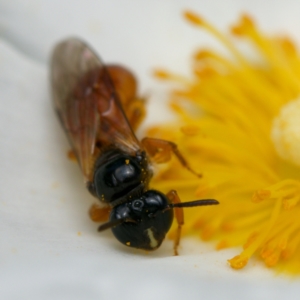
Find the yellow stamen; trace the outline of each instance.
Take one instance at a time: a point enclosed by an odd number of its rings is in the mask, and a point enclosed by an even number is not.
[[[180,75],[172,73],[167,72],[163,70],[158,69],[154,71],[154,76],[159,79],[164,80],[172,81],[184,84],[188,84],[191,82],[188,79]]]
[[[213,26],[209,23],[199,16],[192,12],[188,11],[184,13],[185,18],[193,24],[202,27],[208,31],[211,34],[221,41],[233,54],[239,61],[239,62],[243,64],[247,64],[247,62],[234,45],[234,44]]]
[[[185,210],[185,223],[183,234],[192,234],[204,240],[216,240],[216,249],[243,245],[243,251],[228,262],[235,269],[243,268],[252,256],[262,259],[267,267],[274,267],[292,273],[300,273],[300,239],[298,233],[300,229],[300,151],[300,147],[298,135],[300,123],[297,110],[300,92],[300,55],[293,42],[285,37],[268,37],[260,32],[251,18],[245,15],[241,19],[230,31],[237,39],[246,39],[252,43],[257,56],[255,61],[249,59],[236,47],[234,42],[205,20],[192,12],[186,12],[185,17],[188,21],[212,35],[226,48],[229,55],[226,56],[208,49],[198,49],[193,57],[192,79],[170,72],[160,71],[155,74],[158,78],[178,83],[178,88],[171,93],[170,107],[178,118],[175,123],[152,127],[147,135],[174,141],[193,168],[203,174],[203,179],[196,178],[181,167],[177,160],[172,160],[169,165],[164,165],[153,181],[154,187],[167,192],[175,187],[183,201],[198,198],[214,198],[219,200],[220,206]],[[279,127],[273,122],[279,118]],[[283,141],[288,141],[283,148]],[[174,235],[175,229],[169,234]]]

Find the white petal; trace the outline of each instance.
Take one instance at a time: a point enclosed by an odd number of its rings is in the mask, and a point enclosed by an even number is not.
[[[134,70],[141,81],[141,92],[153,94],[153,105],[149,111],[150,119],[164,119],[165,113],[161,108],[161,101],[167,90],[150,76],[153,67],[165,67],[182,73],[189,73],[189,56],[196,46],[203,46],[208,43],[219,48],[207,35],[187,26],[180,16],[184,8],[194,9],[223,29],[235,21],[239,13],[246,11],[255,15],[264,28],[287,30],[298,37],[300,24],[298,16],[299,8],[297,1],[233,1],[191,1],[137,1],[98,1],[17,0],[9,1],[1,0],[0,5],[0,157],[0,259],[0,299],[142,299],[268,299],[287,299],[300,292],[297,282],[278,277],[255,261],[251,261],[244,270],[235,272],[225,262],[239,251],[234,249],[216,252],[208,245],[192,240],[183,240],[179,257],[172,257],[172,244],[168,241],[154,253],[144,254],[119,245],[109,232],[102,234],[96,232],[96,225],[89,220],[87,211],[93,200],[83,186],[79,168],[65,157],[69,148],[66,138],[52,109],[48,85],[47,62],[50,51],[57,40],[72,35],[80,36],[92,45],[98,51],[104,61],[121,62]]]

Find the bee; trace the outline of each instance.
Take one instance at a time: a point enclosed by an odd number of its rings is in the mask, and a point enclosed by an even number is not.
[[[187,202],[182,202],[174,189],[165,195],[158,190],[149,189],[149,182],[153,175],[151,162],[161,163],[169,160],[172,154],[176,156],[184,167],[195,174],[174,143],[168,141],[146,137],[140,141],[135,136],[134,131],[140,123],[144,115],[143,101],[136,96],[136,81],[131,72],[121,66],[113,65],[104,65],[101,60],[89,46],[77,38],[69,38],[57,44],[53,51],[51,62],[51,81],[53,104],[81,168],[86,186],[90,193],[101,201],[105,206],[94,205],[90,213],[93,221],[102,221],[102,216],[106,215],[108,221],[99,226],[98,231],[102,231],[110,228],[116,239],[126,246],[147,250],[155,250],[160,246],[171,226],[175,215],[178,227],[174,244],[174,254],[178,255],[178,247],[180,240],[181,228],[184,223],[183,207],[219,204],[215,199],[198,200]]]

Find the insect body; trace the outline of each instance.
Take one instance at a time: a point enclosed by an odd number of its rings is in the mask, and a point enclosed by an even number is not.
[[[152,176],[152,171],[150,161],[161,162],[167,161],[172,153],[177,157],[184,167],[193,172],[179,151],[174,143],[158,139],[146,138],[139,142],[133,131],[139,124],[144,115],[142,101],[136,97],[136,83],[132,74],[127,70],[118,66],[104,66],[96,54],[83,42],[72,37],[58,44],[54,50],[51,63],[51,78],[53,102],[60,120],[75,153],[83,174],[88,190],[103,203],[107,205],[110,209],[109,221],[99,226],[99,231],[111,228],[114,235],[119,241],[127,246],[149,250],[157,249],[161,244],[172,224],[174,211],[178,224],[178,230],[174,245],[175,255],[179,244],[181,228],[183,224],[183,207],[218,204],[217,200],[209,199],[181,203],[176,191],[171,191],[166,195],[158,191],[149,189],[149,182]],[[93,206],[93,220],[101,220],[97,217],[105,209],[98,206]]]

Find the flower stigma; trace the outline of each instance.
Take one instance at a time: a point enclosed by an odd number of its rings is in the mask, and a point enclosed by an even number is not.
[[[242,15],[236,25],[231,27],[229,34],[224,34],[204,19],[192,12],[185,12],[184,16],[194,26],[206,31],[218,40],[228,53],[224,54],[208,49],[199,49],[192,58],[192,78],[159,69],[155,73],[159,79],[177,83],[177,87],[170,93],[170,106],[177,118],[175,122],[151,127],[148,131],[148,136],[170,140],[176,143],[195,171],[203,174],[203,178],[197,178],[182,168],[175,158],[158,173],[153,182],[154,187],[166,192],[175,188],[183,200],[199,198],[216,198],[221,204],[217,207],[204,207],[185,210],[185,224],[182,235],[195,235],[204,240],[215,240],[217,250],[230,247],[243,246],[241,253],[228,260],[231,267],[237,269],[244,268],[253,256],[262,260],[266,266],[292,274],[300,274],[300,204],[300,56],[293,42],[285,36],[269,36],[262,33],[248,15]],[[241,50],[239,45],[246,42],[255,55],[250,57]]]

